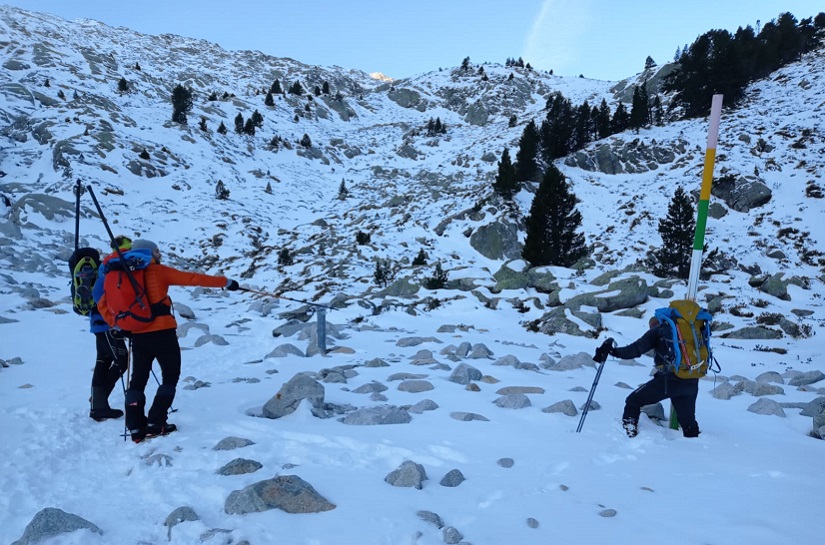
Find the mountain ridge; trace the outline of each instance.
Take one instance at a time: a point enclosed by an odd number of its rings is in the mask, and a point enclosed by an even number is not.
[[[7,73],[2,84],[2,132],[16,145],[3,149],[3,165],[14,162],[26,183],[5,179],[1,187],[8,193],[44,192],[70,202],[75,179],[97,186],[111,220],[138,235],[166,239],[173,262],[195,259],[195,266],[220,269],[249,281],[310,294],[315,299],[338,290],[346,293],[369,279],[376,260],[390,260],[397,278],[420,283],[428,271],[409,265],[422,248],[453,277],[465,276],[469,285],[486,285],[507,260],[516,259],[535,184],[526,184],[511,207],[497,200],[490,190],[501,148],[516,148],[525,122],[541,118],[546,100],[558,91],[573,102],[607,100],[612,107],[645,72],[618,83],[556,76],[544,72],[492,64],[438,71],[389,83],[372,80],[366,73],[338,68],[325,69],[249,51],[229,52],[205,41],[168,35],[147,36],[89,21],[72,28],[60,19],[6,7],[0,13],[8,34],[19,39],[5,44]],[[557,162],[579,197],[587,240],[594,248],[593,272],[641,266],[656,243],[649,235],[678,183],[696,192],[702,168],[703,120],[688,120],[609,137]],[[824,88],[821,49],[750,87],[743,105],[723,116],[715,174],[756,178],[771,196],[759,211],[767,217],[784,213],[776,195],[782,164],[796,160],[790,178],[820,174],[825,165],[816,152],[823,140],[815,122],[816,99]],[[800,274],[815,278],[823,245],[798,219],[785,215],[779,223],[798,232],[788,240],[766,236],[754,246],[770,245],[798,268],[806,264],[799,256],[808,251],[811,266]],[[713,198],[717,219],[709,225],[710,249],[718,248],[735,263],[743,216]],[[786,97],[777,101],[784,115],[766,118],[765,127],[751,133],[740,128],[743,115],[757,118],[772,85],[798,89],[798,100],[814,111],[790,116]],[[196,101],[187,127],[171,122],[171,88],[180,83],[193,89]],[[277,95],[274,107],[264,106],[265,90],[277,78],[284,89],[297,80],[310,92],[302,96]],[[247,118],[255,111],[263,111],[264,123],[253,137],[232,132],[234,114]],[[738,268],[771,275],[784,269],[780,261],[759,259],[759,265],[741,263]],[[448,128],[443,136],[425,136],[426,120],[438,117]],[[472,245],[491,233],[504,251],[479,250]],[[294,266],[275,265],[275,254],[286,248],[298,258]],[[135,203],[151,210],[135,228],[128,224]],[[218,179],[231,191],[229,201],[209,198]],[[98,225],[82,242],[105,247],[105,237]],[[793,146],[800,140],[780,135],[807,131],[811,149]],[[182,226],[205,213],[214,220],[194,228]],[[367,246],[353,240],[360,229],[373,235]],[[312,90],[327,81],[331,95],[313,96]],[[381,290],[369,288],[349,296],[370,298]],[[129,81],[129,93],[117,92],[117,78]],[[347,186],[349,198],[338,200],[339,183]],[[214,132],[221,121],[231,130],[224,136]],[[304,134],[313,141],[308,149],[299,143]],[[179,206],[181,201],[197,200],[197,207]],[[60,245],[70,241],[68,223]],[[198,129],[199,118],[205,119],[207,131]],[[95,213],[84,205],[85,218]]]

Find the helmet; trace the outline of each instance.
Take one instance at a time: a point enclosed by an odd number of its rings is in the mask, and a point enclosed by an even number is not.
[[[113,250],[119,249],[121,251],[127,251],[132,249],[132,240],[128,237],[124,235],[116,236],[111,244]]]

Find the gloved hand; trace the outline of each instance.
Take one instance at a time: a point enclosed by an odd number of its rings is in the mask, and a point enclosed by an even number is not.
[[[595,361],[602,362],[606,361],[607,357],[612,354],[616,346],[616,344],[613,338],[607,338],[600,346],[596,351],[594,358]]]
[[[225,288],[229,291],[235,291],[239,289],[240,287],[237,281],[232,279],[227,279],[227,282]]]

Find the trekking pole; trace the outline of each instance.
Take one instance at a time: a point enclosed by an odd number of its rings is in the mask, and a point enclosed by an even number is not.
[[[161,384],[156,375],[153,369],[151,369],[152,376],[154,377],[159,387]],[[174,408],[170,406],[168,413],[173,413],[177,411],[178,410]]]
[[[584,406],[582,415],[576,431],[578,433],[580,432],[590,407],[590,405],[600,378],[607,357],[606,353],[601,361],[594,359],[599,365],[589,394],[585,406]]]
[[[126,378],[121,374],[121,381],[123,386],[124,392],[124,407],[125,411],[128,408],[125,403],[126,393],[130,385],[131,360],[132,348],[132,340],[130,336],[129,339],[127,355],[127,361]],[[129,435],[128,428],[126,424],[126,417],[124,414],[124,434],[123,432],[124,441],[126,441]]]
[[[76,207],[75,230],[75,251],[77,251],[79,247],[79,234],[80,212],[80,198],[83,191],[80,179],[78,179],[74,190],[76,197]]]
[[[313,306],[331,310],[335,310],[334,307],[313,302],[297,299],[287,297],[276,294],[260,291],[242,287],[239,287],[238,290],[247,292],[259,295],[272,297],[285,300],[301,303]]]

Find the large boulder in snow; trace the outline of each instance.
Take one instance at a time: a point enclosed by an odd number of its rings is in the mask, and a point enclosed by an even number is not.
[[[53,537],[83,529],[87,529],[94,533],[102,534],[101,529],[94,524],[76,515],[54,508],[45,508],[38,512],[26,527],[20,539],[10,545],[34,545]]]
[[[711,192],[713,196],[724,201],[728,208],[741,212],[747,212],[752,209],[766,204],[772,197],[772,191],[760,180],[753,176],[725,176],[713,182]]]
[[[497,222],[482,226],[475,230],[470,238],[470,245],[485,257],[489,259],[516,259],[520,257],[522,249],[521,245],[518,241],[518,229],[514,224]]]
[[[291,514],[304,513],[317,513],[335,509],[336,505],[330,502],[320,494],[308,483],[296,475],[282,475],[271,479],[258,482],[239,490],[233,491],[226,500],[224,509],[227,514],[243,514],[266,511],[272,509],[279,509]]]
[[[296,410],[302,400],[306,399],[311,404],[313,413],[323,412],[325,391],[324,386],[305,374],[299,373],[291,379],[263,406],[262,415],[267,418],[276,419],[290,414]]]

